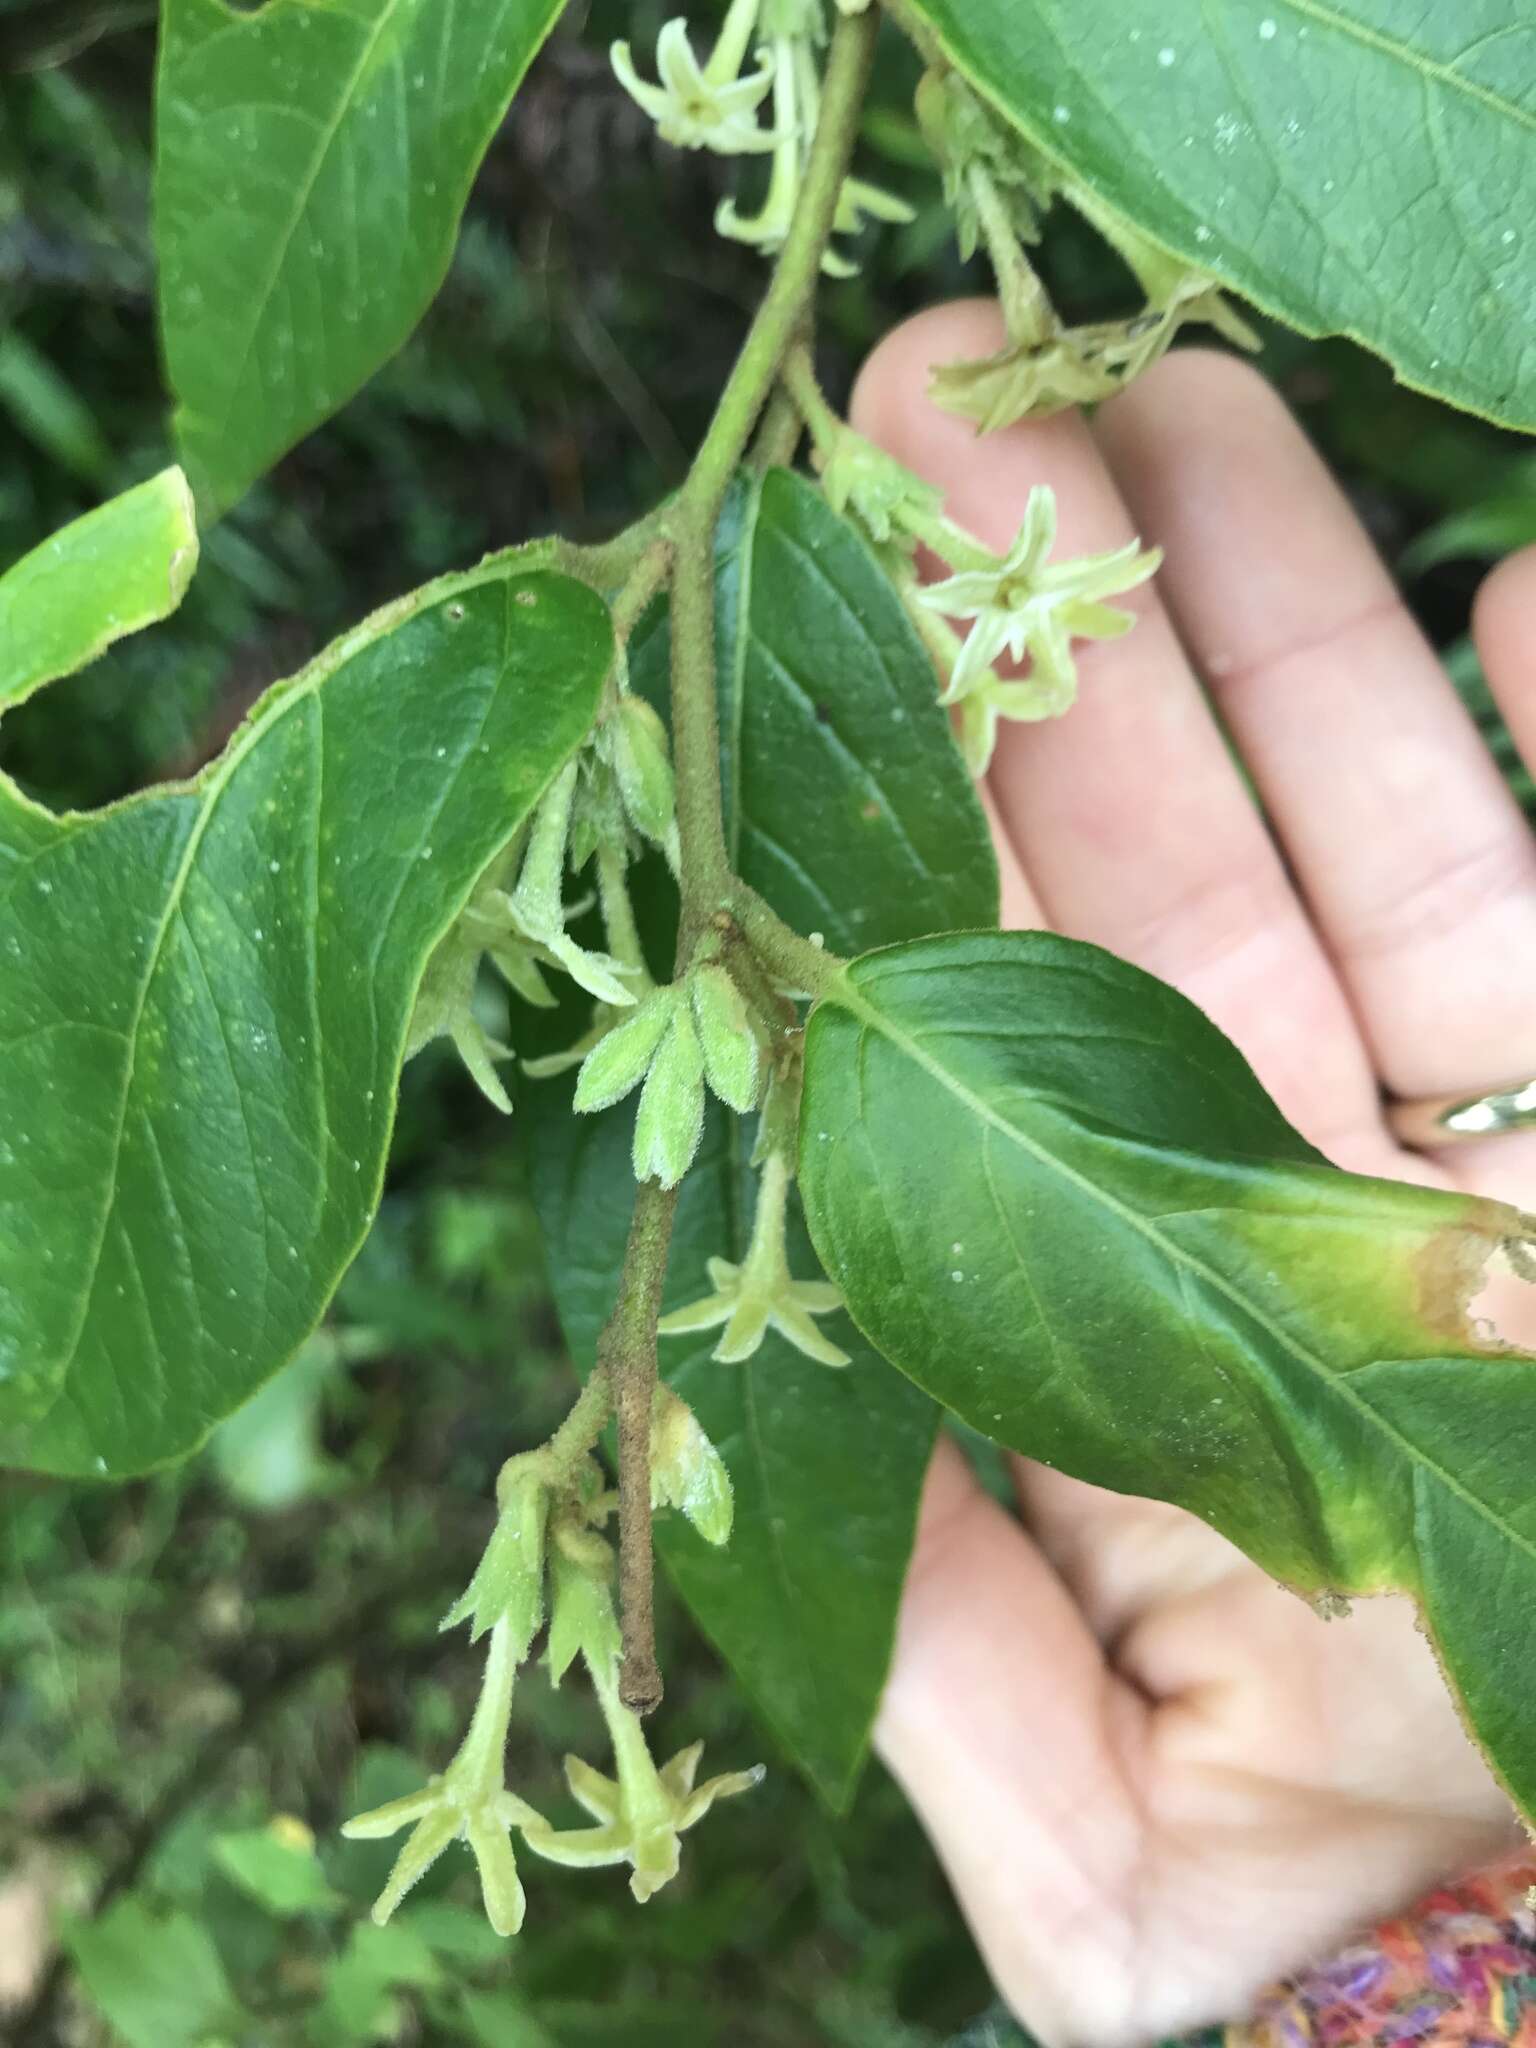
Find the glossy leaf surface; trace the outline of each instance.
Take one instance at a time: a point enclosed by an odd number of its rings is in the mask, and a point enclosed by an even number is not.
[[[351,397],[406,339],[443,282],[471,181],[519,83],[565,0],[271,0],[254,10],[219,0],[166,0],[162,9],[154,206],[162,326],[180,446],[197,490],[219,508],[232,504],[271,463]]]
[[[855,951],[919,934],[996,923],[995,859],[975,794],[937,703],[933,668],[886,576],[854,529],[831,511],[817,486],[785,470],[738,483],[720,525],[716,600],[722,772],[728,833],[740,871],[799,931],[821,931],[833,949]],[[668,638],[659,608],[631,645],[635,686],[661,705],[667,692]]]
[[[804,481],[781,474],[737,487],[719,537],[717,604],[728,830],[741,872],[781,910],[841,949],[951,926],[995,923],[998,884],[985,823],[938,706],[931,664],[863,543]],[[737,1496],[729,1545],[714,1551],[677,1517],[658,1526],[661,1554],[699,1620],[743,1681],[781,1741],[832,1805],[845,1803],[856,1781],[885,1670],[934,1423],[933,1410],[837,1315],[819,1325],[854,1358],[841,1372],[810,1361],[772,1332],[747,1364],[718,1364],[709,1357],[719,1331],[663,1339],[662,1365],[726,1460]],[[534,1184],[567,1336],[584,1361],[613,1302],[634,1189],[627,1162],[633,1105],[574,1121],[566,1115],[570,1084],[524,1086],[518,1108],[532,1142]],[[752,1220],[751,1130],[713,1106],[697,1170],[684,1187],[664,1307],[673,1310],[707,1292],[707,1257],[743,1258]],[[633,643],[634,676],[659,703],[666,700],[666,627],[659,614]],[[791,1270],[807,1278],[817,1271],[792,1201]]]
[[[1037,933],[946,938],[888,950],[853,965],[847,1007],[824,1003],[810,1023],[801,1178],[815,1242],[865,1331],[926,1390],[993,1438],[1102,1486],[1169,1500],[1200,1514],[1279,1579],[1309,1593],[1402,1589],[1416,1596],[1476,1732],[1527,1813],[1536,1808],[1530,1614],[1536,1606],[1536,1511],[1528,1479],[1536,1449],[1536,1359],[1479,1345],[1465,1310],[1489,1260],[1536,1226],[1498,1203],[1348,1176],[1330,1167],[1285,1123],[1233,1046],[1180,995],[1097,949]]]
[[[52,816],[0,781],[0,1418],[16,1427],[0,1444],[8,1460],[60,1472],[134,1473],[185,1453],[283,1364],[310,1333],[363,1237],[378,1199],[409,1012],[429,951],[590,723],[612,643],[605,607],[583,586],[531,567],[526,558],[441,581],[353,630],[298,677],[268,693],[221,758],[191,784],[158,789],[95,814]]]
[[[198,562],[198,542],[191,498],[182,471],[172,468],[111,500],[53,535],[0,576],[0,709],[17,704],[41,686],[84,667],[118,639],[168,617],[179,605]]]
[[[1536,138],[1536,26],[1522,0],[1462,0],[1450,7],[1398,0],[1166,0],[1153,11],[1096,0],[905,0],[957,67],[1033,141],[1164,246],[1306,333],[1346,333],[1386,358],[1409,384],[1514,426],[1536,428],[1536,349],[1522,311],[1536,298],[1536,241],[1525,205]]]

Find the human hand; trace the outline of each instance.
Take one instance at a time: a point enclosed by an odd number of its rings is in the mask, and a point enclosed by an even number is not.
[[[1109,548],[1137,533],[1168,551],[1161,578],[1126,601],[1143,616],[1130,639],[1081,649],[1082,702],[1059,723],[1004,728],[987,786],[1004,874],[1004,922],[1092,940],[1175,983],[1238,1043],[1292,1122],[1338,1165],[1357,1172],[1464,1187],[1536,1210],[1536,1131],[1462,1145],[1429,1158],[1396,1145],[1380,1099],[1477,1091],[1536,1073],[1536,840],[1343,497],[1258,373],[1227,356],[1181,351],[1085,423],[1067,416],[981,440],[925,397],[931,366],[999,346],[995,310],[975,303],[926,314],[891,336],[864,370],[854,423],[948,493],[954,517],[994,546],[1009,542],[1034,482],[1058,493],[1063,555]],[[1428,1883],[1519,1843],[1509,1806],[1464,1733],[1407,1601],[1374,1599],[1329,1624],[1181,1510],[1111,1494],[1017,1460],[1023,1528],[978,1487],[957,1451],[942,1445],[929,1484],[878,1744],[928,1826],[1001,1992],[1047,2043],[1097,2048],[1240,2016],[1265,1982],[1407,1902]],[[1536,550],[1498,569],[1479,595],[1476,634],[1489,679],[1526,758],[1536,763]],[[1202,675],[1273,823],[1267,832],[1194,677]],[[1503,1335],[1536,1345],[1536,1318],[1521,1326],[1499,1306]]]

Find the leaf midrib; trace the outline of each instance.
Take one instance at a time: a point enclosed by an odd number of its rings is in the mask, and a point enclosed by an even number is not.
[[[751,614],[755,587],[755,553],[763,512],[764,479],[755,477],[750,485],[736,558],[739,580],[731,670],[730,738],[731,806],[728,820],[729,848],[733,867],[738,867],[743,823],[742,745],[748,665],[754,637]],[[755,1377],[748,1362],[733,1368],[741,1376],[743,1413],[768,1515],[770,1545],[783,1603],[792,1616],[797,1610],[795,1589],[771,1505],[772,1491],[757,1400]],[[740,1185],[741,1119],[729,1117],[726,1148],[727,1200],[733,1213],[732,1250],[736,1260],[745,1257],[745,1245],[735,1241],[744,1234],[735,1193]],[[806,1655],[799,1660],[808,1679],[811,1697],[821,1705],[820,1681],[814,1659]]]
[[[219,438],[226,438],[256,339],[297,231],[307,209],[322,170],[352,106],[357,87],[388,24],[392,21],[403,0],[388,0],[364,40],[357,62],[342,87],[333,116],[320,131],[316,148],[296,191],[293,207],[276,243],[275,252],[251,312],[237,366],[226,387],[229,394],[217,431]]]
[[[1432,1474],[1449,1491],[1536,1565],[1536,1546],[1424,1452],[1349,1385],[1348,1376],[1332,1370],[1324,1360],[1246,1297],[1227,1277],[1165,1235],[1149,1219],[1125,1205],[1010,1122],[898,1026],[850,982],[845,982],[832,999],[858,1019],[863,1029],[881,1035],[983,1123],[1005,1137],[1045,1169],[1063,1179],[1139,1235],[1174,1266],[1200,1278],[1264,1329],[1274,1342],[1389,1440],[1411,1466]]]

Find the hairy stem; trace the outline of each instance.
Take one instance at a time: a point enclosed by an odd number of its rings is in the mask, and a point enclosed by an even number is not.
[[[652,1712],[662,1699],[662,1684],[655,1653],[650,1461],[652,1411],[657,1375],[657,1323],[678,1193],[648,1181],[640,1185],[630,1231],[617,1304],[598,1342],[598,1371],[607,1373],[617,1404],[620,1511],[620,1593],[623,1648],[620,1688],[624,1703],[640,1714]]]
[[[671,543],[671,701],[682,897],[677,972],[683,973],[712,915],[734,907],[736,888],[725,838],[720,782],[715,647],[715,534],[726,491],[775,388],[787,352],[804,327],[842,194],[879,26],[878,11],[841,18],[832,38],[818,128],[809,153],[796,214],[767,292],[690,473],[660,524]],[[616,1307],[599,1343],[599,1362],[611,1375],[619,1422],[620,1582],[623,1647],[620,1696],[637,1713],[651,1712],[663,1695],[655,1656],[650,1478],[651,1421],[657,1368],[657,1322],[677,1195],[647,1181],[639,1189]],[[796,946],[821,959],[761,905],[791,959]],[[625,562],[625,574],[637,572],[644,546]]]
[[[591,1373],[568,1414],[544,1446],[542,1454],[560,1479],[568,1478],[596,1446],[613,1405],[613,1393],[610,1373],[604,1364],[599,1363]]]
[[[759,962],[784,985],[817,999],[837,996],[847,963],[815,941],[801,937],[750,886],[738,881],[732,886],[731,913]]]
[[[668,525],[676,541],[672,609],[672,713],[684,903],[678,962],[685,966],[705,925],[729,894],[732,876],[725,843],[719,779],[714,626],[715,529],[728,485],[777,382],[787,352],[803,330],[848,170],[878,29],[877,14],[843,17],[833,35],[818,126],[809,155],[795,217],[766,295]]]

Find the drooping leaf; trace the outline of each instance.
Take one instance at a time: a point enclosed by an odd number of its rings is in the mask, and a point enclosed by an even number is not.
[[[938,705],[932,666],[865,545],[805,481],[781,473],[737,485],[719,536],[717,591],[723,758],[730,843],[741,872],[781,910],[841,950],[939,929],[996,923],[998,882],[985,822]],[[719,1332],[663,1340],[662,1366],[724,1458],[736,1491],[732,1540],[716,1551],[677,1519],[659,1524],[660,1551],[689,1604],[789,1751],[832,1805],[852,1796],[886,1667],[934,1415],[839,1315],[823,1325],[854,1359],[842,1372],[811,1362],[772,1332],[749,1363],[726,1366],[709,1357]],[[633,1104],[588,1119],[568,1117],[569,1083],[523,1087],[519,1108],[531,1137],[534,1185],[564,1324],[576,1358],[586,1361],[614,1298],[633,1192],[627,1159]],[[664,1306],[670,1311],[707,1292],[706,1258],[743,1259],[751,1226],[751,1129],[712,1106],[699,1162],[682,1195]],[[666,701],[667,632],[658,614],[632,643],[632,673],[654,701]],[[809,1278],[817,1270],[792,1203],[791,1269]],[[579,1019],[548,1025],[552,1044]]]
[[[191,783],[153,791],[94,814],[54,817],[0,781],[0,1403],[7,1460],[58,1472],[134,1473],[187,1452],[281,1366],[309,1334],[365,1233],[378,1199],[409,1012],[429,951],[589,725],[612,644],[605,608],[590,591],[520,556],[433,584],[360,626],[264,699],[221,758]]]
[[[1536,296],[1536,241],[1523,203],[1536,133],[1536,72],[1530,62],[1531,19],[1521,0],[1481,0],[1440,8],[1406,0],[1172,0],[1152,10],[1129,10],[1111,0],[903,0],[952,61],[1032,142],[1161,244],[1303,332],[1347,334],[1386,358],[1407,383],[1513,426],[1536,429],[1536,360],[1521,312]]]
[[[1477,1341],[1465,1305],[1500,1245],[1536,1234],[1536,1221],[1494,1202],[1344,1175],[1330,1167],[1286,1124],[1235,1049],[1180,995],[1099,950],[1041,934],[954,936],[891,949],[854,963],[843,998],[821,1004],[810,1023],[801,1176],[813,1237],[863,1329],[919,1384],[990,1437],[1100,1485],[1170,1500],[1204,1517],[1280,1580],[1314,1595],[1399,1589],[1414,1594],[1483,1746],[1526,1811],[1536,1810],[1530,1615],[1536,1608],[1536,1360]]]
[[[86,514],[44,542],[0,576],[0,710],[19,703],[43,685],[85,667],[115,641],[167,617],[178,608],[197,564],[198,542],[191,498],[182,471],[173,467]]]
[[[349,399],[407,338],[443,282],[471,181],[522,77],[563,8],[564,0],[270,0],[254,9],[219,0],[164,0],[161,27],[154,206],[161,317],[180,446],[197,490],[219,508],[229,505],[277,458]]]

